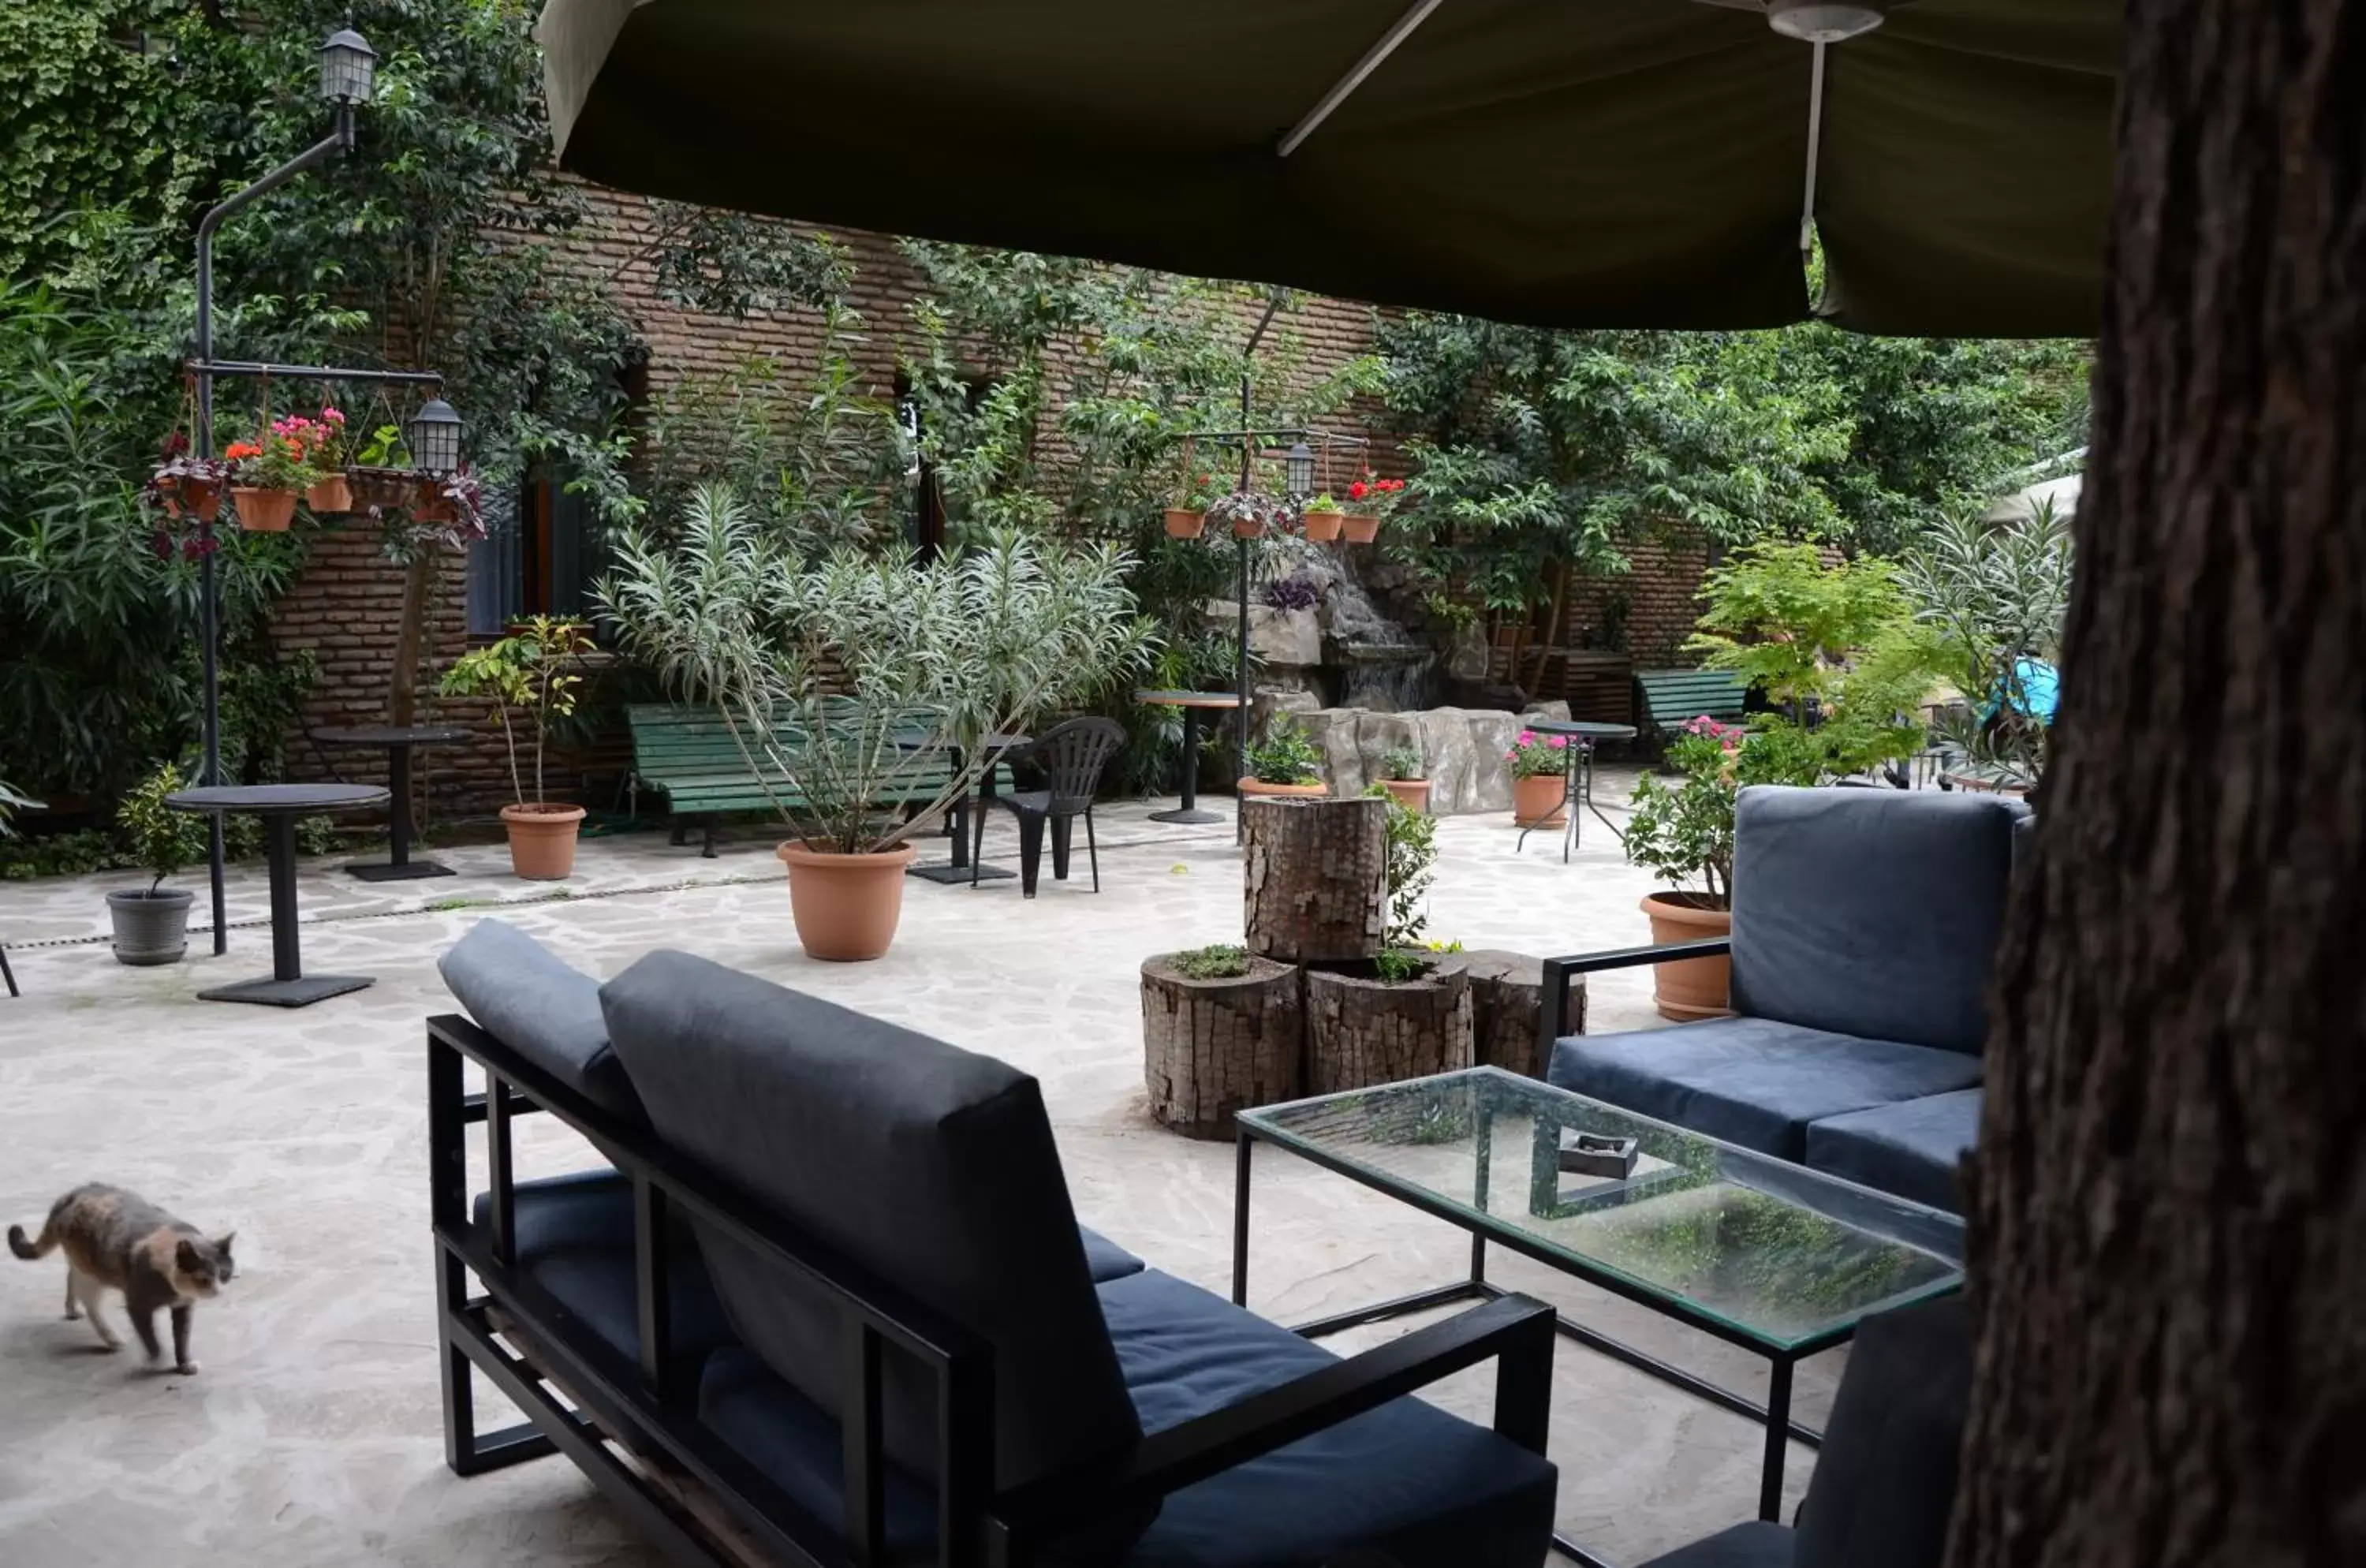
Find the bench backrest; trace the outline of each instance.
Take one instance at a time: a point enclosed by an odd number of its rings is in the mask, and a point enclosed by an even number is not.
[[[1662,730],[1680,728],[1695,717],[1705,716],[1721,722],[1738,721],[1742,716],[1746,688],[1742,677],[1735,671],[1710,668],[1637,671],[1635,679],[1642,696],[1644,720],[1649,727]]]
[[[752,733],[745,736],[746,750],[720,709],[712,705],[643,704],[627,705],[626,716],[634,741],[636,771],[649,780],[686,773],[726,773],[748,769],[750,759],[760,767],[767,765],[764,750]],[[854,736],[864,721],[863,710],[851,698],[825,698],[823,716],[834,733]],[[808,732],[791,717],[775,718],[772,728],[772,744],[787,753],[805,744]],[[889,716],[889,726],[926,738],[934,728],[934,716],[921,709]]]

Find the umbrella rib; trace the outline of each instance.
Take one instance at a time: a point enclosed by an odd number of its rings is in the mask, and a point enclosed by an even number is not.
[[[1812,44],[1811,85],[1802,213],[1799,233],[1799,244],[1804,263],[1811,257],[1820,154],[1821,108],[1824,86],[1826,44],[1819,40]]]
[[[1417,0],[1364,54],[1350,70],[1329,89],[1308,114],[1279,141],[1277,156],[1288,159],[1440,5],[1443,0]],[[1817,54],[1820,72],[1820,45]]]

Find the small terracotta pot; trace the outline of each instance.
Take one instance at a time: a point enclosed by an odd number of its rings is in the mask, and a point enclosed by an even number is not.
[[[1384,790],[1400,805],[1412,812],[1427,814],[1431,780],[1380,780]]]
[[[1178,539],[1199,538],[1204,531],[1205,516],[1203,512],[1169,507],[1163,513],[1165,531],[1167,536]]]
[[[1322,782],[1296,784],[1274,784],[1244,775],[1237,783],[1238,793],[1244,797],[1264,796],[1299,798],[1317,798],[1328,796],[1329,785]]]
[[[1513,784],[1515,822],[1519,827],[1560,828],[1566,824],[1566,780],[1563,774],[1557,773],[1514,779]]]
[[[571,874],[580,828],[586,814],[583,807],[558,803],[539,802],[502,807],[500,814],[507,830],[514,875],[526,880],[561,880]]]
[[[296,491],[242,485],[232,487],[232,495],[242,528],[249,531],[285,532],[290,527],[299,497]]]
[[[1326,543],[1336,540],[1340,536],[1345,514],[1335,512],[1309,511],[1303,514],[1302,522],[1305,539],[1313,543]]]
[[[1654,965],[1656,1010],[1664,1017],[1680,1021],[1729,1016],[1729,957],[1720,955]],[[1640,900],[1640,908],[1650,919],[1654,944],[1730,935],[1731,919],[1729,909],[1700,907],[1689,901],[1698,896],[1684,894],[1652,894]]]
[[[813,958],[835,963],[874,960],[887,952],[899,922],[906,871],[917,857],[918,847],[906,843],[885,852],[864,853],[820,852],[794,841],[781,842],[774,852],[788,869],[793,919],[801,946]]]
[[[348,513],[354,510],[354,500],[350,483],[343,474],[339,473],[329,477],[310,487],[305,493],[305,503],[311,512],[319,515]]]
[[[186,515],[200,522],[211,522],[218,514],[223,486],[220,481],[183,478],[160,483],[159,493],[164,509],[171,517]]]
[[[1377,515],[1347,513],[1342,517],[1342,530],[1345,540],[1349,544],[1369,545],[1375,541],[1380,520]]]
[[[1240,539],[1252,539],[1260,537],[1266,533],[1266,524],[1262,518],[1236,518],[1230,526],[1234,536]]]

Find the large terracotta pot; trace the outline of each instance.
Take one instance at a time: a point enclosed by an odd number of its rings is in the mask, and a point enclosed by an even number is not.
[[[1200,538],[1204,529],[1205,516],[1202,511],[1169,507],[1163,512],[1164,530],[1168,536],[1179,539]]]
[[[1302,514],[1302,526],[1305,538],[1311,543],[1328,543],[1337,539],[1341,533],[1343,514],[1337,512],[1321,511],[1308,511]]]
[[[580,824],[587,814],[582,807],[548,802],[502,807],[500,814],[508,832],[513,873],[522,880],[561,880],[571,874]]]
[[[1347,513],[1343,516],[1342,530],[1345,540],[1349,544],[1367,545],[1375,542],[1380,521],[1377,515]]]
[[[308,508],[317,515],[350,513],[355,507],[350,483],[343,472],[332,475],[310,486],[305,493],[305,502]]]
[[[1513,784],[1513,807],[1515,824],[1521,827],[1560,828],[1566,823],[1566,780],[1563,774],[1555,773],[1514,779]]]
[[[1380,780],[1383,788],[1398,804],[1414,812],[1426,814],[1431,781],[1420,780]]]
[[[1279,784],[1265,783],[1253,777],[1244,776],[1237,781],[1238,793],[1244,797],[1262,796],[1312,798],[1325,797],[1329,793],[1328,785],[1322,782],[1296,784]]]
[[[907,843],[884,852],[862,853],[821,852],[794,841],[778,844],[776,853],[788,869],[793,919],[801,945],[810,957],[829,962],[856,962],[877,959],[888,950],[899,922],[906,871],[917,857],[918,848]]]
[[[1721,955],[1655,964],[1655,1006],[1662,1016],[1680,1021],[1729,1016],[1729,958]],[[1639,905],[1651,921],[1652,941],[1656,944],[1730,935],[1731,916],[1726,908],[1701,907],[1693,902],[1699,895],[1672,893],[1647,895]]]
[[[298,499],[297,491],[242,485],[232,487],[232,496],[242,528],[250,531],[284,532],[290,527]]]

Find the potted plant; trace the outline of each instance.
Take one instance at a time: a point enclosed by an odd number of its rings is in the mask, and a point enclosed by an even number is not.
[[[447,670],[438,689],[446,696],[487,698],[494,704],[506,746],[515,803],[501,809],[515,875],[529,880],[559,880],[570,875],[584,808],[549,800],[545,792],[545,754],[552,724],[573,715],[581,682],[580,660],[592,648],[580,623],[537,615],[522,631],[464,655]],[[530,798],[524,787],[518,755],[519,736],[513,712],[532,729],[534,793]]]
[[[1513,809],[1515,826],[1526,828],[1557,828],[1565,825],[1569,738],[1564,736],[1543,737],[1524,728],[1505,754],[1513,778]]]
[[[1228,525],[1234,536],[1240,539],[1256,539],[1278,525],[1286,513],[1282,503],[1270,496],[1252,491],[1231,491],[1216,498],[1210,504],[1205,514],[1208,521]]]
[[[232,443],[224,453],[231,465],[231,492],[242,527],[250,531],[285,532],[291,524],[299,497],[322,476],[304,442],[292,431],[290,420],[276,421],[254,441]]]
[[[1340,537],[1345,512],[1338,501],[1326,491],[1314,496],[1305,503],[1302,513],[1302,529],[1304,536],[1310,543],[1329,543]]]
[[[1425,775],[1424,756],[1418,748],[1400,745],[1388,748],[1379,760],[1380,787],[1399,805],[1414,813],[1426,814],[1431,785]]]
[[[1369,468],[1346,488],[1350,507],[1342,519],[1342,534],[1347,543],[1367,545],[1375,542],[1382,519],[1393,511],[1406,487],[1403,480],[1379,478]]]
[[[136,966],[165,965],[182,960],[186,951],[186,924],[193,896],[186,889],[163,889],[162,882],[206,852],[206,831],[201,816],[175,811],[165,804],[166,797],[186,784],[179,767],[165,762],[124,797],[116,819],[140,865],[152,874],[149,888],[107,893],[107,898],[113,931],[113,951],[119,963]]]
[[[361,506],[378,509],[407,506],[416,499],[418,477],[400,426],[392,423],[377,426],[353,454],[345,473],[355,501]]]
[[[227,469],[221,461],[190,456],[186,436],[175,431],[167,443],[160,461],[145,487],[145,493],[169,518],[187,517],[200,523],[209,523],[215,518],[227,480]]]
[[[1204,529],[1206,510],[1222,491],[1212,474],[1202,473],[1196,476],[1187,476],[1180,489],[1175,504],[1165,509],[1163,518],[1165,531],[1168,536],[1179,539],[1193,539],[1200,536]]]
[[[1244,759],[1247,772],[1237,783],[1241,796],[1318,797],[1329,794],[1320,773],[1325,757],[1298,724],[1284,716],[1270,724],[1264,738],[1248,745]]]
[[[292,417],[285,423],[290,435],[305,447],[309,464],[320,475],[303,494],[306,507],[317,516],[348,513],[354,510],[354,496],[345,470],[344,415],[336,407],[324,405],[313,418]]]
[[[1079,704],[1129,676],[1144,662],[1155,640],[1127,584],[1134,558],[1113,546],[1072,547],[1012,530],[995,530],[969,552],[923,562],[907,549],[869,556],[840,552],[811,564],[727,486],[696,490],[679,525],[662,536],[625,529],[616,539],[614,570],[596,592],[628,651],[647,661],[686,701],[714,704],[754,775],[766,782],[789,836],[774,852],[785,866],[797,939],[810,957],[836,962],[878,958],[894,940],[914,834],[973,792],[992,758],[980,743],[987,734],[1019,731],[1037,716]]]

